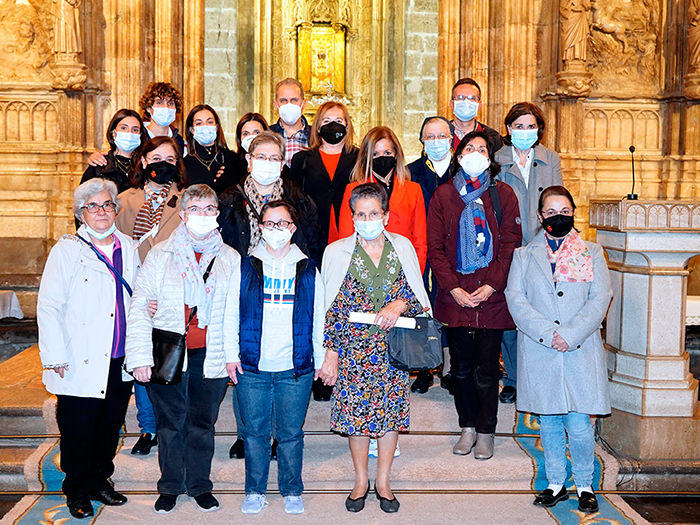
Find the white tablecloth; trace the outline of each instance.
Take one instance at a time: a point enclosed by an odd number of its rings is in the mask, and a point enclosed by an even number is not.
[[[24,316],[15,292],[11,291],[0,291],[0,318],[14,317],[21,320]]]

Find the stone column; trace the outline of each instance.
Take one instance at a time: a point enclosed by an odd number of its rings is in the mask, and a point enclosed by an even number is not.
[[[606,343],[613,415],[603,420],[603,435],[615,450],[629,456],[648,460],[669,459],[681,460],[697,458],[700,439],[700,420],[696,416],[698,404],[698,383],[689,372],[689,359],[684,347],[687,261],[700,252],[700,201],[624,200],[592,200],[590,204],[590,226],[597,229],[597,242],[603,246],[608,254],[614,295],[607,318]]]
[[[590,35],[591,0],[560,0],[560,29],[562,46],[561,55],[563,69],[556,74],[559,87],[559,92],[567,95],[576,97],[587,96],[590,92],[591,73],[587,71],[588,43]]]

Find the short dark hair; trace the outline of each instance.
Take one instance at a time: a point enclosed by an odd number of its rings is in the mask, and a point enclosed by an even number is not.
[[[539,197],[538,206],[538,211],[541,213],[543,209],[544,200],[548,197],[553,196],[561,196],[567,198],[571,204],[573,210],[577,209],[573,198],[570,192],[563,186],[558,185],[548,187],[541,192]]]
[[[454,152],[453,158],[450,167],[450,175],[455,176],[459,171],[461,167],[458,160],[458,156],[461,155],[468,143],[475,138],[480,138],[485,139],[489,155],[490,164],[489,168],[492,178],[496,177],[500,171],[500,165],[495,160],[495,155],[497,147],[491,140],[490,142],[485,132],[476,130],[466,134],[461,140]]]
[[[242,146],[241,136],[243,126],[247,123],[253,121],[260,123],[264,131],[270,130],[270,128],[264,116],[259,113],[249,112],[242,116],[239,121],[236,127],[236,137],[237,153],[240,155],[244,155],[247,153]]]
[[[138,102],[146,120],[152,118],[149,110],[152,106],[156,98],[164,99],[169,98],[175,103],[176,109],[176,113],[181,113],[182,109],[182,96],[180,91],[172,84],[165,82],[151,82],[146,89]]]
[[[511,138],[507,128],[513,124],[513,122],[522,116],[527,115],[531,115],[535,118],[538,128],[538,142],[542,139],[545,128],[545,123],[544,116],[540,108],[534,104],[527,102],[522,102],[513,105],[507,114],[504,121],[506,128],[506,139],[510,144]]]
[[[467,78],[462,78],[457,81],[452,88],[451,93],[451,98],[454,98],[454,92],[457,87],[463,85],[471,85],[475,87],[478,91],[481,97],[481,89],[478,83],[472,78],[466,77]]]
[[[267,211],[269,210],[283,207],[287,210],[292,220],[292,222],[298,226],[299,222],[299,218],[298,213],[296,209],[290,201],[282,199],[270,201],[263,205],[260,214],[261,221]]]
[[[106,137],[112,152],[116,151],[116,145],[114,141],[113,132],[122,120],[128,117],[133,117],[138,121],[140,128],[141,144],[132,154],[132,159],[137,156],[140,149],[149,139],[147,132],[140,115],[132,109],[122,108],[117,111],[112,118],[107,128]]]
[[[193,107],[186,118],[185,125],[185,135],[189,151],[194,151],[194,135],[192,130],[194,118],[197,113],[204,110],[211,112],[214,118],[217,127],[216,144],[222,148],[227,148],[227,145],[219,117],[217,113],[210,105],[204,104],[200,104]]]
[[[130,180],[131,186],[137,188],[143,188],[146,181],[143,167],[140,160],[145,158],[147,154],[164,144],[169,144],[175,152],[176,156],[176,166],[178,175],[174,180],[177,184],[177,188],[181,190],[189,185],[186,169],[182,157],[181,149],[177,143],[173,138],[166,136],[156,136],[148,141],[142,148],[138,156],[133,162],[132,172]]]
[[[354,214],[355,208],[355,203],[361,199],[368,199],[372,198],[378,200],[383,212],[386,213],[389,209],[389,198],[385,189],[378,183],[369,182],[369,183],[358,184],[351,192],[349,203],[350,209]]]

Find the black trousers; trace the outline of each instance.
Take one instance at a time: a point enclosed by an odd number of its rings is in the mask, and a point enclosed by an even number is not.
[[[475,427],[478,433],[494,433],[496,428],[498,404],[498,393],[500,373],[499,368],[500,349],[503,330],[493,329],[475,329],[463,327],[445,327],[450,354],[450,366],[455,401],[460,427]]]
[[[184,493],[194,497],[212,491],[213,485],[210,479],[211,464],[214,452],[214,427],[229,378],[205,379],[203,375],[203,366],[206,350],[202,349],[188,349],[188,369],[183,374],[181,382],[173,385],[147,384],[148,393],[153,404],[158,432],[158,458],[161,475],[157,488],[160,494],[178,495]]]
[[[91,492],[109,487],[109,479],[114,471],[114,459],[119,440],[119,433],[124,421],[132,389],[132,382],[122,382],[121,373],[123,358],[110,359],[110,365],[105,399],[89,398],[65,395],[57,395],[56,417],[60,433],[60,466],[65,475],[62,492],[70,499],[87,497]]]

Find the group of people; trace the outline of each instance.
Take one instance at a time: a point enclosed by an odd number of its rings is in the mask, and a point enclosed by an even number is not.
[[[37,309],[40,353],[47,389],[56,395],[64,490],[71,515],[80,518],[93,515],[91,500],[119,506],[128,500],[112,486],[113,462],[133,385],[141,434],[131,453],[146,454],[157,445],[160,473],[155,512],[171,513],[180,494],[187,494],[203,512],[219,509],[211,479],[215,424],[228,383],[232,383],[238,437],[229,455],[245,459],[245,513],[256,514],[269,504],[266,497],[270,459],[278,460],[278,483],[287,514],[303,513],[303,426],[310,399],[331,400],[330,429],[347,437],[356,479],[344,505],[349,512],[361,512],[371,488],[368,456],[376,446],[377,468],[373,490],[384,512],[398,512],[399,502],[391,490],[390,473],[400,433],[409,429],[409,391],[426,392],[434,380],[431,372],[421,372],[411,387],[408,373],[389,364],[387,335],[400,318],[433,315],[442,323],[449,352],[449,382],[461,431],[452,453],[484,460],[493,457],[499,397],[539,416],[549,486],[533,502],[548,507],[565,499],[567,435],[581,511],[595,513],[598,504],[592,487],[594,438],[591,416],[610,413],[600,327],[612,294],[603,250],[581,238],[574,227],[575,200],[563,186],[559,155],[540,144],[546,125],[540,108],[526,101],[512,106],[505,119],[505,137],[477,120],[483,96],[477,82],[466,77],[455,84],[450,105],[455,117],[428,116],[418,134],[424,149],[419,159],[407,165],[399,139],[389,127],[372,127],[356,147],[351,116],[343,103],[325,101],[307,123],[303,86],[291,77],[276,84],[274,105],[281,118],[271,127],[260,113],[244,114],[236,128],[236,151],[228,148],[216,110],[205,104],[194,106],[185,119],[184,139],[172,125],[183,106],[179,90],[167,83],[151,83],[139,101],[141,112],[119,109],[107,127],[108,152],[95,152],[73,198],[77,232],[63,237],[51,250],[41,282]],[[186,350],[181,380],[169,384],[154,380],[154,334],[171,332],[184,338]],[[373,313],[372,323],[349,322],[350,313]],[[501,352],[506,374],[499,394]]]

